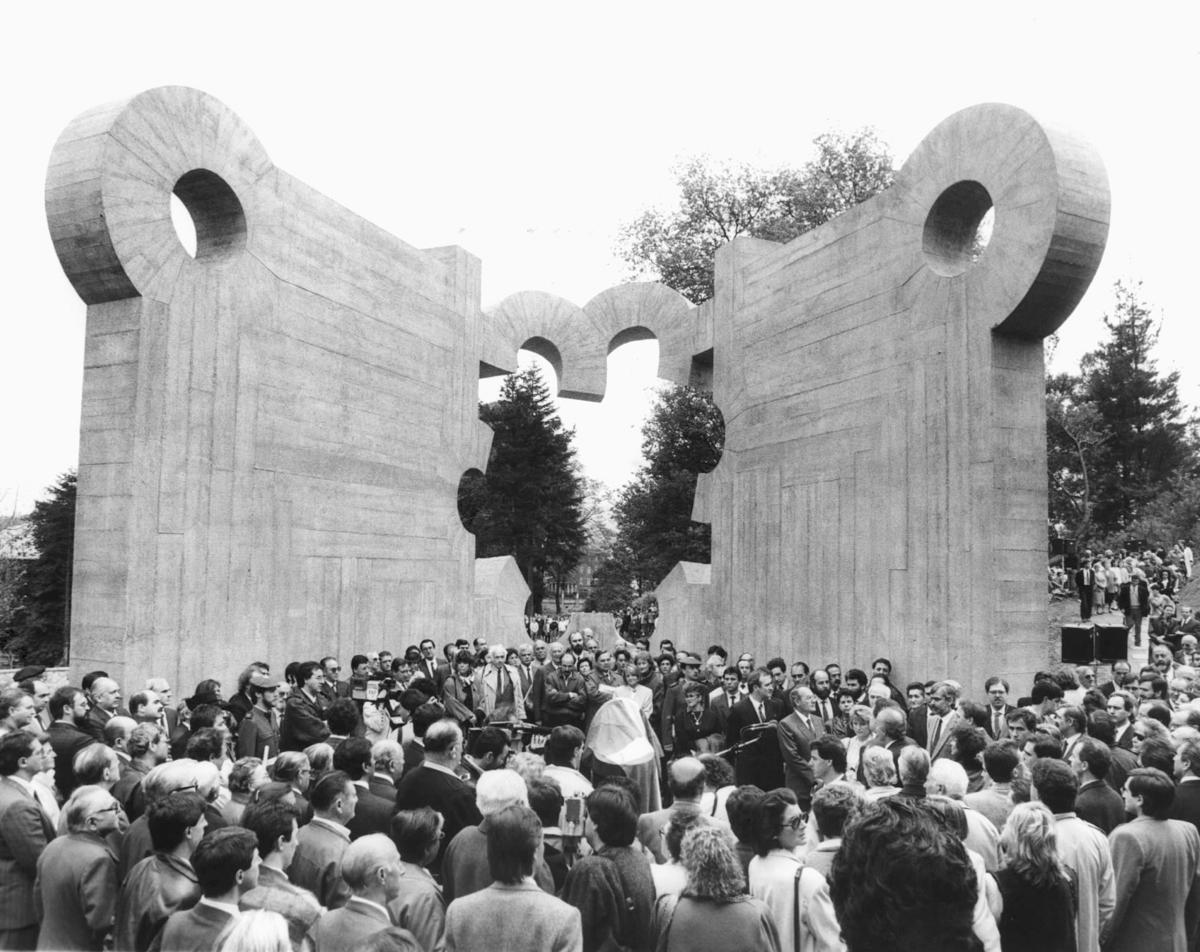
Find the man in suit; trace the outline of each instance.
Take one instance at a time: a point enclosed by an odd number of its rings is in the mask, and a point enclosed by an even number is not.
[[[372,793],[394,804],[396,796],[396,785],[403,774],[405,765],[403,749],[395,740],[386,739],[376,742],[372,747],[372,754],[374,769],[368,780],[369,787]]]
[[[92,706],[83,724],[83,730],[99,742],[103,742],[103,729],[108,720],[117,714],[120,706],[121,692],[119,684],[113,679],[106,677],[99,677],[92,683]]]
[[[988,723],[985,728],[988,735],[992,740],[1005,739],[1009,737],[1006,718],[1009,711],[1016,709],[1007,701],[1010,690],[1010,685],[1006,679],[996,676],[991,676],[985,683],[985,690],[988,696]]]
[[[474,789],[455,773],[463,752],[463,734],[458,724],[450,720],[442,719],[431,725],[425,734],[425,756],[420,766],[405,775],[398,784],[395,811],[410,810],[427,805],[441,813],[444,819],[444,833],[438,856],[429,867],[440,874],[442,858],[449,842],[465,827],[479,824],[482,818],[476,805]]]
[[[778,730],[778,741],[784,765],[784,784],[796,795],[803,812],[810,810],[812,789],[814,781],[811,762],[811,743],[824,732],[814,715],[815,697],[809,687],[795,685],[788,694],[793,712],[780,722]]]
[[[62,798],[69,797],[76,785],[73,764],[75,755],[85,747],[96,742],[95,738],[81,730],[78,725],[87,715],[88,703],[85,695],[75,687],[65,686],[56,690],[51,696],[49,707],[53,721],[47,733],[55,754],[55,784]]]
[[[512,806],[492,816],[487,834],[489,859],[494,858],[495,881],[485,889],[456,900],[446,910],[445,947],[460,949],[536,949],[542,952],[583,952],[583,937],[579,910],[542,890],[532,880],[536,859],[542,846],[542,827],[535,813],[526,806]]]
[[[155,693],[162,704],[162,713],[160,717],[160,723],[169,738],[178,726],[178,712],[173,703],[173,693],[168,680],[161,678],[151,678],[146,681],[146,690]]]
[[[673,799],[672,806],[640,815],[637,822],[637,838],[659,864],[666,863],[668,858],[663,832],[675,814],[681,811],[698,812],[704,790],[706,775],[703,763],[695,757],[683,757],[671,763],[668,769],[668,783]]]
[[[961,720],[956,708],[959,694],[959,687],[956,682],[944,680],[934,685],[928,700],[929,717],[928,722],[928,740],[926,748],[932,761],[949,755],[948,744],[954,728]]]
[[[1090,560],[1085,557],[1075,575],[1075,583],[1080,599],[1080,614],[1081,620],[1089,620],[1091,616],[1095,578]]]
[[[906,694],[907,735],[915,741],[917,745],[924,749],[927,743],[928,735],[928,711],[925,685],[921,682],[912,682],[907,685]]]
[[[709,693],[708,700],[708,708],[712,713],[717,732],[722,736],[713,740],[718,747],[725,747],[724,738],[726,737],[729,714],[733,707],[748,694],[748,689],[743,685],[740,671],[737,667],[729,666],[722,673],[720,686]],[[729,745],[737,742],[735,738],[728,738]]]
[[[38,949],[101,949],[113,923],[119,887],[118,860],[106,838],[118,831],[123,821],[120,805],[105,788],[90,785],[78,788],[63,808],[68,834],[49,842],[38,860],[34,899],[41,926],[38,941]]]
[[[1200,921],[1197,886],[1200,881],[1200,834],[1192,824],[1168,818],[1175,791],[1170,778],[1155,768],[1137,768],[1130,775],[1124,790],[1125,807],[1136,819],[1117,828],[1110,835],[1116,902],[1110,920],[1105,952],[1140,952],[1151,949],[1187,949]]]
[[[538,665],[535,658],[532,642],[525,642],[518,646],[518,663],[516,667],[521,685],[521,690],[525,708],[525,718],[530,721],[534,719],[532,691]],[[597,655],[596,662],[597,675],[601,683],[616,685],[611,678],[612,660],[611,653],[607,653],[608,660],[606,669],[602,662],[606,653],[602,652]]]
[[[833,719],[837,715],[836,702],[833,696],[833,689],[829,673],[823,669],[815,669],[810,676],[810,683],[814,696],[814,714],[821,723],[821,734],[826,731]]]
[[[372,833],[387,833],[390,829],[391,818],[394,808],[394,801],[374,794],[370,788],[369,779],[374,769],[371,743],[364,738],[350,737],[339,743],[334,752],[333,768],[347,773],[357,790],[356,810],[346,825],[352,841]]]
[[[433,640],[425,637],[419,644],[420,658],[415,670],[418,676],[428,678],[440,689],[451,672],[448,664],[436,658],[436,646]]]
[[[349,681],[339,679],[341,668],[340,664],[334,656],[325,656],[320,663],[324,677],[324,683],[322,687],[322,694],[328,706],[338,699],[351,697],[351,685]]]
[[[544,650],[547,654],[546,658],[541,660],[540,666],[535,670],[533,683],[530,692],[530,704],[533,709],[535,722],[544,724],[544,710],[545,678],[560,667],[565,650],[565,646],[560,642],[553,642],[548,645],[539,641],[534,642],[535,658],[540,650]]]
[[[1190,822],[1200,830],[1200,740],[1191,738],[1180,743],[1176,751],[1175,770],[1179,780],[1170,813],[1171,818]]]
[[[326,912],[319,918],[311,932],[317,952],[358,952],[372,936],[393,926],[386,904],[399,896],[403,876],[398,850],[390,838],[382,834],[371,834],[352,843],[343,857],[342,872],[352,894],[344,907]],[[403,941],[411,941],[415,949],[416,941],[405,929]]]
[[[783,770],[777,734],[777,726],[785,711],[782,704],[772,699],[773,679],[765,667],[752,671],[750,678],[751,690],[749,696],[739,701],[731,710],[727,724],[726,738],[728,744],[750,742],[735,754],[734,765],[738,785],[753,784],[766,791],[783,785]]]
[[[281,725],[280,738],[281,749],[285,751],[302,751],[312,744],[326,740],[331,732],[325,721],[325,708],[319,698],[325,675],[316,661],[306,661],[300,665],[297,674],[298,686],[287,699]]]
[[[34,886],[39,858],[55,834],[54,826],[39,804],[33,789],[33,778],[40,772],[53,769],[56,755],[49,743],[27,731],[17,731],[0,738],[0,949],[32,949],[37,942],[38,922],[34,906]]]
[[[192,864],[203,895],[193,908],[172,913],[163,929],[159,947],[167,952],[211,952],[219,947],[239,913],[237,905],[242,895],[255,887],[258,878],[259,858],[255,834],[241,827],[232,826],[209,832],[198,844],[192,856]]]
[[[283,916],[288,926],[289,935],[294,949],[306,948],[305,939],[313,925],[325,910],[310,891],[292,884],[285,872],[291,865],[299,840],[296,816],[293,808],[279,801],[268,800],[249,805],[242,817],[242,825],[255,835],[261,860],[257,885],[243,894],[237,903],[241,912],[257,909],[271,911]]]
[[[522,718],[525,709],[524,696],[521,692],[520,674],[516,668],[506,664],[506,650],[503,645],[494,644],[488,648],[486,665],[478,670],[473,677],[473,693],[477,712],[482,713],[486,721],[504,721]]]
[[[358,789],[345,772],[334,770],[322,777],[313,789],[310,800],[314,813],[313,819],[300,830],[298,844],[288,871],[292,884],[311,891],[324,907],[334,908],[344,905],[350,893],[341,874],[341,859],[351,840],[346,825],[354,815],[357,804]]]
[[[1117,826],[1125,822],[1126,814],[1123,798],[1107,783],[1111,768],[1111,754],[1108,746],[1089,737],[1079,744],[1070,757],[1069,765],[1080,782],[1075,803],[1075,812],[1080,818],[1093,824],[1107,836]]]

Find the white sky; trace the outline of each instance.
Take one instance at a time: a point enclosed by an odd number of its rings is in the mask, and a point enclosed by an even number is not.
[[[626,275],[611,253],[618,227],[649,205],[670,200],[672,162],[695,151],[768,164],[803,164],[820,132],[874,125],[900,163],[941,118],[976,102],[1005,101],[1073,127],[1096,143],[1108,166],[1114,207],[1108,252],[1092,290],[1063,330],[1055,367],[1070,368],[1100,337],[1115,278],[1142,279],[1144,297],[1163,315],[1159,367],[1183,370],[1184,400],[1200,405],[1200,375],[1188,365],[1200,334],[1191,323],[1199,199],[1187,171],[1200,153],[1196,124],[1200,17],[1189,4],[947,4],[647,3],[636,4],[459,4],[147,3],[14,5],[6,10],[8,42],[0,63],[4,132],[0,160],[7,220],[0,242],[8,298],[0,339],[0,505],[24,510],[77,456],[84,308],[60,270],[47,234],[42,195],[47,157],[58,134],[76,113],[164,83],[196,86],[223,100],[249,124],[277,165],[417,247],[458,243],[484,260],[484,306],[520,289],[546,289],[580,304]],[[603,405],[570,405],[563,414],[577,429],[586,470],[616,487],[638,464],[640,425],[657,345],[624,348]]]

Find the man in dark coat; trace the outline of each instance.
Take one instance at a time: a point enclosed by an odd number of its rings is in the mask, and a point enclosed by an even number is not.
[[[319,696],[321,687],[324,682],[324,675],[317,662],[307,661],[300,665],[297,675],[299,685],[287,699],[280,732],[280,744],[283,751],[303,751],[309,746],[327,739],[331,732],[325,721],[325,711]]]
[[[69,686],[58,688],[51,697],[49,707],[53,720],[47,733],[55,754],[55,783],[61,797],[68,798],[75,788],[76,783],[73,765],[75,755],[83,748],[97,741],[78,727],[79,722],[87,716],[88,702],[83,692]]]
[[[727,744],[747,743],[745,747],[733,753],[735,772],[738,785],[753,784],[764,790],[774,789],[783,785],[782,761],[777,733],[778,723],[787,711],[783,705],[772,698],[773,679],[769,671],[759,667],[751,675],[752,691],[731,709],[727,723],[726,736]]]
[[[427,806],[437,810],[444,818],[443,837],[437,858],[430,866],[431,871],[439,873],[446,846],[465,827],[478,825],[483,819],[477,807],[473,788],[456,774],[456,770],[463,753],[463,737],[461,729],[455,721],[443,719],[430,726],[425,733],[425,756],[420,766],[405,774],[397,788],[395,812]]]
[[[257,839],[253,833],[240,827],[228,827],[210,833],[201,840],[192,856],[192,864],[202,891],[202,897],[192,909],[172,913],[164,927],[158,947],[169,952],[209,952],[220,947],[225,936],[235,921],[235,915],[227,911],[229,906],[236,906],[242,894],[255,887],[257,879]]]
[[[1193,739],[1182,742],[1176,754],[1176,769],[1185,771],[1177,786],[1174,800],[1171,807],[1170,818],[1189,821],[1200,830],[1200,741]]]

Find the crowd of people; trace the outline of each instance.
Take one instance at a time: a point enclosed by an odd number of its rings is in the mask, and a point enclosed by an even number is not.
[[[698,653],[644,635],[607,646],[587,629],[512,645],[424,640],[396,655],[384,651],[298,662],[248,664],[229,692],[209,678],[179,701],[166,680],[153,677],[130,694],[103,670],[53,689],[40,668],[25,668],[0,695],[0,948],[156,950],[510,950],[806,950],[1184,950],[1196,947],[1200,913],[1200,654],[1194,634],[1155,644],[1145,669],[1118,662],[1102,684],[1090,666],[1041,672],[1021,698],[1003,675],[969,687],[946,677],[897,683],[886,657],[863,668],[731,655],[719,644]]]

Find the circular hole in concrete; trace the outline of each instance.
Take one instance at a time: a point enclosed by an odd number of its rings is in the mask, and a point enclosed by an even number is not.
[[[923,249],[927,263],[935,273],[945,276],[960,275],[979,259],[990,241],[994,219],[994,210],[991,198],[984,186],[974,180],[964,180],[956,183],[942,192],[930,210],[924,226]]]
[[[206,169],[194,169],[184,174],[175,184],[173,198],[178,200],[178,206],[172,200],[172,221],[181,242],[188,253],[198,260],[219,258],[244,248],[246,237],[246,221],[241,203],[232,189],[220,176]]]

